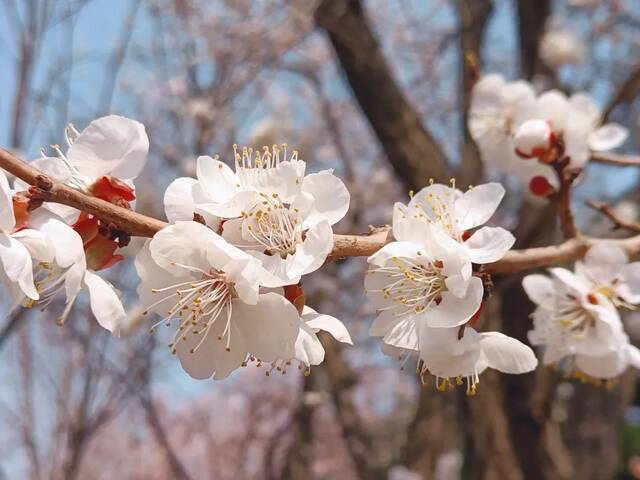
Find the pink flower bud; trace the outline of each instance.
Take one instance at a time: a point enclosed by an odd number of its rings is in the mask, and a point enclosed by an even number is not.
[[[516,131],[514,137],[514,144],[516,152],[521,158],[533,158],[543,156],[549,149],[552,146],[554,137],[552,130],[548,122],[538,119],[533,119],[524,122]]]

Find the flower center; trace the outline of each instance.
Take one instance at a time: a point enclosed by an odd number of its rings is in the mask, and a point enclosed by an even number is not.
[[[297,245],[303,242],[303,231],[299,218],[298,209],[286,205],[281,201],[276,193],[270,195],[260,194],[262,201],[249,212],[244,214],[244,219],[243,223],[246,228],[246,233],[270,255],[279,255],[284,258],[288,255],[295,253]]]
[[[406,258],[391,257],[392,264],[381,267],[373,267],[369,272],[384,274],[389,278],[390,283],[381,289],[371,291],[381,293],[385,299],[391,300],[391,305],[381,308],[380,311],[390,311],[396,316],[420,313],[434,305],[438,305],[442,300],[442,293],[446,290],[445,277],[442,271],[444,264],[440,261],[429,262],[425,264],[419,263]]]
[[[65,289],[65,282],[68,268],[64,269],[57,265],[44,262],[40,262],[34,269],[34,283],[40,297],[38,301],[27,299],[25,306],[31,308],[36,305],[43,311],[47,308],[58,294]],[[61,326],[64,325],[77,296],[76,292],[73,297],[67,299],[65,307],[62,313],[56,320],[57,325]]]
[[[260,184],[267,170],[274,169],[278,167],[281,161],[298,161],[298,151],[296,150],[289,152],[287,143],[278,145],[264,146],[260,149],[254,149],[250,147],[244,147],[240,150],[237,144],[233,145],[235,164],[235,169],[239,188],[248,189]]]
[[[458,232],[456,215],[453,207],[456,199],[454,190],[450,192],[441,194],[431,192],[423,195],[423,202],[428,206],[431,211],[425,211],[425,205],[421,202],[417,202],[413,205],[415,209],[414,218],[421,219],[430,224],[435,223],[439,225],[447,234],[457,241],[463,241],[462,235],[464,232]],[[451,188],[455,190],[455,179],[450,179]],[[430,185],[434,181],[430,178]]]
[[[575,333],[582,334],[589,328],[595,326],[596,321],[592,314],[583,307],[579,299],[571,294],[568,294],[561,297],[558,303],[558,307],[553,318],[555,324],[562,330],[568,333]],[[588,299],[592,303],[597,303],[597,298],[590,293]]]
[[[174,340],[170,345],[172,353],[176,353],[176,345],[181,341],[186,341],[189,335],[201,335],[200,341],[190,350],[193,354],[202,344],[216,321],[226,321],[223,332],[219,335],[218,340],[225,340],[226,351],[230,351],[231,335],[232,299],[238,297],[233,284],[227,280],[224,272],[212,268],[208,271],[185,265],[174,263],[175,265],[195,274],[195,278],[162,288],[152,289],[154,293],[170,293],[148,307],[149,308],[171,299],[175,302],[163,319],[150,328],[151,334],[162,322],[169,326],[176,319],[179,324]]]

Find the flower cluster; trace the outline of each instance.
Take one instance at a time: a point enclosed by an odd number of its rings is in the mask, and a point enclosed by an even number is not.
[[[324,350],[316,335],[320,329],[326,331],[342,342],[351,343],[350,335],[340,321],[328,315],[319,314],[305,304],[305,295],[300,283],[302,276],[319,269],[333,248],[332,225],[344,217],[349,207],[349,194],[343,183],[329,170],[305,175],[306,163],[300,159],[297,151],[289,152],[287,145],[274,145],[258,150],[234,147],[235,171],[217,158],[202,156],[197,159],[197,179],[179,177],[167,188],[164,198],[165,213],[172,225],[159,232],[137,256],[136,267],[141,280],[138,291],[144,305],[162,317],[161,323],[177,325],[174,339],[170,346],[187,372],[195,378],[224,378],[237,368],[253,362],[258,366],[269,364],[268,374],[275,369],[284,373],[292,362],[297,362],[300,369],[321,363],[324,357]]]
[[[557,181],[549,165],[563,158],[572,168],[583,168],[588,161],[592,151],[606,151],[620,146],[628,136],[627,129],[617,124],[600,125],[602,118],[601,112],[586,94],[578,93],[569,97],[557,90],[546,91],[538,95],[530,84],[522,80],[507,82],[499,75],[491,74],[481,78],[474,87],[469,117],[469,129],[480,150],[482,158],[495,173],[510,173],[528,186],[534,195],[547,196],[557,187]],[[538,161],[521,161],[538,158]]]
[[[533,328],[529,333],[530,343],[544,347],[543,364],[556,365],[570,376],[599,383],[604,380],[610,380],[620,375],[630,365],[640,369],[640,350],[631,345],[623,327],[618,308],[632,308],[640,303],[640,262],[628,263],[628,257],[620,247],[602,244],[592,247],[587,253],[583,261],[576,263],[574,272],[561,268],[549,269],[550,276],[535,274],[526,276],[523,280],[523,286],[528,296],[537,305],[533,315]]]
[[[128,235],[83,212],[63,205],[42,202],[38,190],[17,179],[12,189],[3,173],[0,177],[3,242],[2,240],[2,277],[15,303],[45,309],[57,298],[64,297],[66,305],[56,321],[60,324],[64,323],[77,297],[82,290],[88,290],[91,310],[99,324],[117,336],[126,320],[124,308],[115,289],[96,272],[109,268],[125,257],[116,251],[128,244]],[[66,128],[65,135],[68,146],[66,153],[57,145],[51,146],[58,156],[49,157],[42,150],[42,156],[30,164],[54,179],[115,204],[128,208],[135,197],[133,181],[145,165],[149,142],[142,124],[123,117],[112,115],[95,120],[80,133],[72,124]]]
[[[136,291],[147,313],[159,316],[151,331],[163,324],[173,329],[170,349],[191,377],[221,379],[250,364],[284,373],[293,366],[306,372],[323,361],[325,351],[318,335],[322,330],[343,343],[353,343],[342,321],[308,307],[302,277],[321,268],[334,248],[333,226],[347,214],[351,195],[331,169],[309,174],[298,152],[283,144],[258,149],[233,147],[233,169],[216,157],[201,156],[197,160],[197,178],[176,178],[164,192],[164,209],[169,223],[135,252],[135,268],[141,280]],[[364,287],[378,312],[369,333],[383,340],[383,352],[404,359],[417,356],[417,372],[424,384],[431,373],[439,391],[466,384],[467,394],[475,394],[480,374],[488,368],[514,374],[529,372],[538,365],[531,347],[500,333],[477,331],[482,308],[492,290],[487,265],[501,260],[514,245],[514,236],[502,227],[486,226],[506,194],[500,183],[488,183],[460,191],[452,179],[451,186],[432,183],[393,208],[392,231],[394,239],[369,257]],[[17,179],[12,183],[0,170],[0,277],[14,304],[43,309],[65,303],[57,319],[62,326],[83,289],[88,293],[91,310],[98,323],[117,337],[128,320],[116,289],[100,275],[131,253],[129,232],[119,226],[65,205],[51,203],[47,192]],[[592,247],[573,272],[560,268],[550,268],[550,276],[528,275],[522,284],[536,306],[529,341],[544,348],[544,361],[583,379],[613,379],[629,365],[640,367],[640,351],[630,344],[617,310],[640,304],[640,263],[630,263],[623,249],[602,243]],[[501,77],[487,76],[475,88],[470,125],[483,154],[505,163],[528,164],[520,159],[537,158],[536,168],[552,165],[584,164],[591,150],[613,147],[627,135],[614,125],[594,129],[600,114],[583,95],[568,98],[554,91],[537,96],[525,82],[506,83]],[[81,132],[70,124],[65,131],[68,148],[52,145],[55,156],[42,155],[31,164],[54,180],[124,209],[134,210],[136,195],[134,181],[145,165],[149,145],[144,126],[135,121],[114,115],[97,119]]]
[[[481,373],[489,367],[508,373],[523,373],[535,369],[537,362],[530,348],[516,340],[496,332],[479,333],[473,328],[487,293],[481,266],[501,259],[515,242],[511,233],[499,227],[482,226],[493,215],[505,193],[499,184],[491,183],[471,188],[464,193],[456,188],[438,184],[429,185],[413,196],[408,205],[398,203],[394,206],[393,233],[396,241],[388,244],[368,259],[370,265],[365,282],[368,295],[377,308],[378,314],[370,330],[370,335],[382,337],[387,353],[407,357],[415,351],[418,355],[418,373],[424,383],[428,372],[435,376],[437,388],[441,390],[466,381],[468,394],[474,394]]]

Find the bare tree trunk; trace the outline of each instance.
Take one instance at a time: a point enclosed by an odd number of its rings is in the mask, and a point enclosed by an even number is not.
[[[361,3],[357,0],[323,0],[316,11],[317,24],[326,30],[347,77],[356,98],[396,173],[409,188],[417,189],[424,185],[430,177],[438,181],[448,181],[449,176],[445,155],[430,133],[425,129],[419,116],[409,103],[393,76],[367,20]]]
[[[305,376],[303,382],[302,389],[297,409],[293,416],[291,423],[292,435],[292,444],[288,451],[285,466],[281,478],[283,480],[287,480],[306,479],[313,480],[312,459],[312,428],[313,406],[307,401],[306,394],[313,390],[315,375]]]
[[[526,79],[530,79],[542,70],[543,66],[538,55],[539,43],[543,33],[546,21],[551,12],[551,0],[517,0],[518,18],[518,31],[520,46],[520,54],[521,76]]]

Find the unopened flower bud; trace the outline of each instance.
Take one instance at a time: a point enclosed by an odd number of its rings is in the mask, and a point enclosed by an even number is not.
[[[555,193],[555,189],[549,182],[546,177],[542,176],[535,176],[530,180],[529,187],[530,191],[536,196],[543,197],[547,197]]]
[[[553,133],[548,122],[538,119],[534,119],[524,122],[516,131],[514,137],[514,144],[516,152],[521,158],[533,158],[543,156],[553,144]]]

